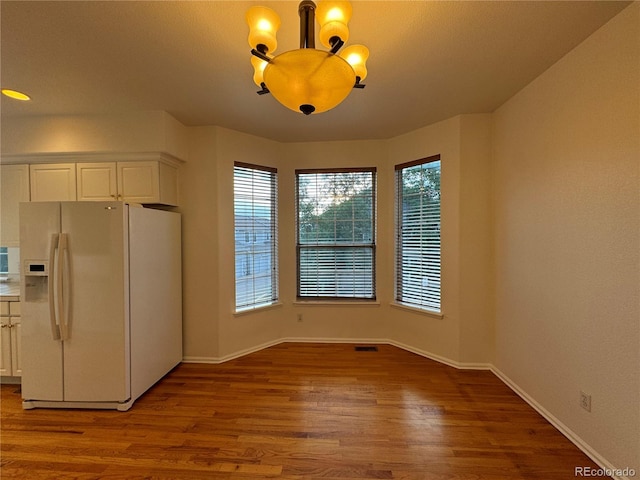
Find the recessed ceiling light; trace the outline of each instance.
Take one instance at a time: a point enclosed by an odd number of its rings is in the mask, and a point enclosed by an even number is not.
[[[2,89],[1,92],[6,96],[14,99],[24,101],[28,101],[32,99],[26,94],[15,90],[7,89]]]

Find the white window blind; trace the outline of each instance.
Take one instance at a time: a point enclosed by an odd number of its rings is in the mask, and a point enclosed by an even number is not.
[[[277,169],[235,162],[234,167],[234,211],[235,233],[235,283],[236,311],[244,310],[272,304],[278,300],[277,224]]]
[[[298,297],[308,299],[375,299],[375,224],[376,172],[375,168],[363,169],[309,170],[296,170],[297,228]]]
[[[441,311],[441,248],[440,225],[440,176],[441,170],[440,155],[396,166],[396,301],[406,304],[439,312]]]

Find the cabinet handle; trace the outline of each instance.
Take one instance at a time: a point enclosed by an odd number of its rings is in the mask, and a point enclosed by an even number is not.
[[[6,324],[2,324],[0,327],[1,328],[6,328],[9,326]]]

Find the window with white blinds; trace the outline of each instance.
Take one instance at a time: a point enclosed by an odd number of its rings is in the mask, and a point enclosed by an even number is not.
[[[440,155],[435,156],[396,166],[396,302],[439,312],[441,311],[441,247],[440,224],[440,182],[441,170]]]
[[[8,272],[8,247],[0,247],[0,274],[7,274]]]
[[[375,299],[375,226],[376,172],[375,168],[363,169],[296,170],[297,234],[297,297],[305,299]]]
[[[235,162],[234,167],[234,206],[235,240],[235,297],[236,311],[241,311],[271,304],[278,300],[277,224],[277,170],[273,168]]]

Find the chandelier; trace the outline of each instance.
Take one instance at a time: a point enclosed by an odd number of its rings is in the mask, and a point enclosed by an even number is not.
[[[276,34],[281,22],[276,12],[264,6],[252,6],[245,15],[250,29],[248,40],[252,50],[253,80],[261,89],[257,93],[261,95],[270,93],[282,104],[292,110],[306,115],[324,112],[337,106],[347,97],[353,88],[365,88],[362,82],[367,75],[366,62],[370,52],[364,45],[352,45],[342,49],[349,36],[348,23],[353,12],[349,1],[321,1],[316,5],[313,1],[303,0],[298,7],[300,19],[300,48],[271,56],[277,47]],[[319,40],[329,51],[315,50],[315,22],[316,17],[320,26]]]

